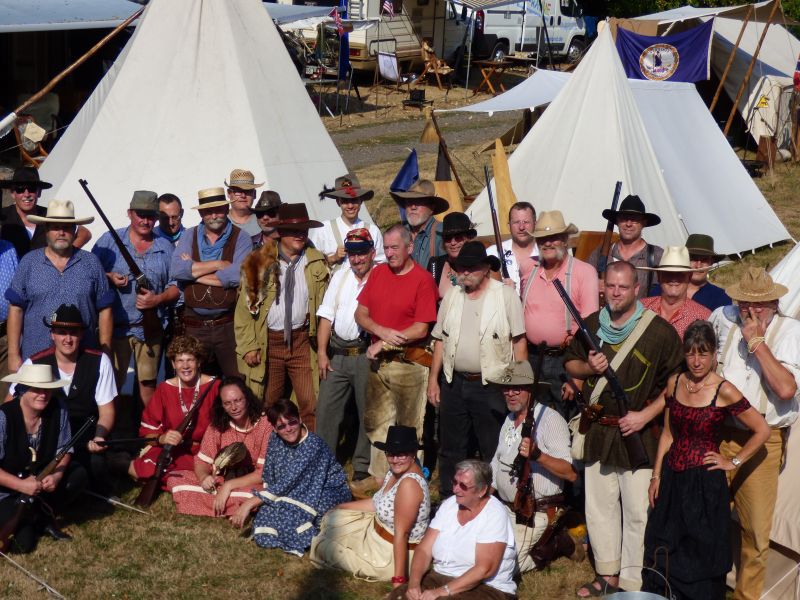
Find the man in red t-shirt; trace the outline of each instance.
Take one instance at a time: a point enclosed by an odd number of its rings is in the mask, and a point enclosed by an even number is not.
[[[367,400],[364,417],[365,432],[371,442],[384,441],[391,425],[403,425],[415,427],[421,440],[429,367],[412,361],[424,354],[423,347],[428,337],[431,324],[437,320],[436,305],[438,290],[432,276],[411,258],[413,244],[408,230],[399,224],[387,230],[383,237],[387,263],[376,266],[364,288],[359,295],[355,318],[358,325],[372,335],[372,343],[367,351],[367,357],[375,363],[368,379]],[[389,468],[384,454],[372,446],[369,473],[381,481]],[[364,487],[374,486],[376,482],[365,479]]]

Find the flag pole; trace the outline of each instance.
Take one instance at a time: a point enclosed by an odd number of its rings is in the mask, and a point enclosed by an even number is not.
[[[753,5],[750,3],[741,28],[734,46],[731,51],[727,62],[722,74],[717,88],[715,94],[709,107],[709,112],[713,112],[714,109],[719,99],[737,51],[746,28],[753,11]]]

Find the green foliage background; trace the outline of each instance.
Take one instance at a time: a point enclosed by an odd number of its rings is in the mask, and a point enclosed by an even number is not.
[[[638,16],[666,10],[689,4],[693,6],[702,7],[731,6],[742,4],[742,0],[707,0],[703,1],[691,0],[608,0],[607,5],[608,15],[622,18]],[[800,0],[783,0],[783,9],[786,16],[796,20],[800,20]]]

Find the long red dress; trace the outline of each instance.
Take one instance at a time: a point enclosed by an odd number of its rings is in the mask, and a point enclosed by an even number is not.
[[[251,491],[253,487],[261,488],[261,475],[264,465],[269,437],[273,429],[266,416],[261,416],[256,423],[248,429],[239,429],[232,424],[222,433],[212,425],[208,427],[202,440],[199,452],[194,458],[195,464],[202,463],[211,465],[221,449],[235,442],[243,442],[247,450],[247,457],[236,467],[236,477],[256,471],[259,475],[259,481],[254,485],[234,489],[227,500],[223,516],[232,516],[243,502],[252,497]],[[193,470],[182,470],[171,473],[167,480],[168,488],[171,492],[178,512],[184,514],[213,517],[215,496],[205,491],[201,486]]]
[[[191,406],[195,393],[195,388],[182,387],[180,400],[177,386],[165,381],[158,385],[154,394],[143,413],[139,432],[139,436],[160,435],[179,426]],[[184,442],[172,449],[172,461],[167,469],[167,473],[176,470],[192,469],[194,457],[199,450],[201,440],[210,423],[211,410],[215,396],[218,394],[219,380],[216,379],[200,386],[198,400],[209,386],[213,386],[205,396],[190,431],[184,437]],[[149,479],[155,475],[155,467],[162,450],[160,446],[146,447],[146,451],[132,462],[138,479]]]

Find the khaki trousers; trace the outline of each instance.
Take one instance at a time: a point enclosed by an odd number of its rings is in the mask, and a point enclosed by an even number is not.
[[[627,591],[639,591],[641,587],[641,568],[643,564],[644,538],[649,506],[648,493],[652,469],[642,468],[635,471],[602,464],[598,461],[585,466],[585,513],[589,537],[595,559],[595,566],[598,574],[608,576],[620,574],[619,585]]]
[[[534,515],[533,529],[522,524],[516,523],[516,516],[512,509],[506,505],[506,509],[513,526],[518,569],[521,574],[532,570],[537,566],[531,557],[530,552],[534,545],[538,542],[548,525],[548,517],[546,512],[536,512]]]
[[[784,450],[784,432],[780,429],[773,429],[765,445],[739,469],[727,473],[734,505],[739,518],[741,537],[741,546],[734,600],[758,600],[761,596],[764,582],[774,508],[777,496],[778,478]],[[728,427],[723,434],[720,452],[730,459],[737,454],[750,436],[751,432]]]
[[[403,425],[413,427],[417,430],[417,439],[421,441],[426,399],[426,393],[429,369],[419,364],[394,361],[382,361],[377,371],[371,371],[367,383],[367,399],[364,414],[364,430],[371,443],[385,442],[390,425]],[[369,474],[382,479],[388,470],[388,465],[384,452],[371,446]]]

